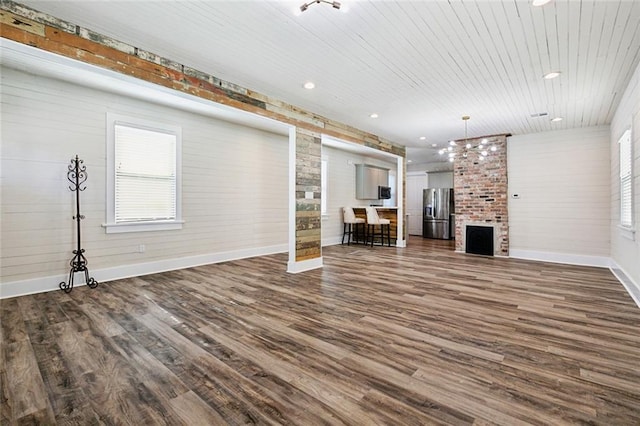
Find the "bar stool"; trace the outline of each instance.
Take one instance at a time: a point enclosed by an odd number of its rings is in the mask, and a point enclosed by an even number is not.
[[[359,225],[363,225],[362,227],[364,231],[365,219],[357,218],[352,207],[343,207],[343,229],[342,244],[344,244],[344,240],[345,236],[348,236],[347,241],[349,246],[350,244],[352,235],[355,235],[355,241],[357,242],[359,238]]]
[[[390,248],[390,220],[381,218],[379,216],[376,209],[373,207],[366,207],[367,225],[367,238],[365,242],[368,243],[369,238],[371,238],[371,246],[373,247],[374,240],[376,235],[379,235],[381,240],[381,245],[384,245],[384,228],[386,225],[386,233],[388,245]],[[380,226],[380,233],[378,234],[375,233],[376,226]]]

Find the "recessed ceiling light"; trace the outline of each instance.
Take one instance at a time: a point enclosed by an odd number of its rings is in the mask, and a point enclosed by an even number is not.
[[[425,136],[421,136],[420,138],[419,136],[419,140],[426,140],[426,137]]]
[[[407,163],[411,163],[413,161],[411,160],[407,160]]]
[[[532,0],[532,5],[535,6],[542,6],[550,2],[552,0]]]
[[[371,118],[377,118],[379,117],[377,113],[372,113],[368,116]]]
[[[543,77],[545,79],[553,79],[557,77],[562,73],[558,71],[547,72]]]
[[[435,143],[431,144],[431,146],[435,148],[435,147],[439,146]]]
[[[551,122],[558,122],[563,120],[563,117],[555,117],[551,119]]]
[[[309,82],[304,83],[303,87],[308,90],[313,89],[315,88],[315,84],[313,82],[309,81]]]

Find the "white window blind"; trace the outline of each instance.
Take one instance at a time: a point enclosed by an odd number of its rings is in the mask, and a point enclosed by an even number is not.
[[[103,225],[107,233],[177,230],[182,229],[181,186],[182,127],[151,120],[107,112],[106,117],[107,172],[106,179],[106,221]]]
[[[620,207],[620,224],[625,227],[632,227],[632,163],[631,140],[631,131],[627,129],[619,141],[620,167],[620,198],[621,202]]]
[[[176,219],[176,135],[153,130],[149,130],[116,124],[115,129],[115,219],[116,223],[136,221],[171,220]]]

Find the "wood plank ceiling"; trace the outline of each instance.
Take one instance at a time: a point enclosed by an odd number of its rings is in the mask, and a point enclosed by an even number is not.
[[[537,8],[528,1],[451,0],[447,1],[344,1],[340,12],[325,3],[311,5],[305,13],[294,13],[303,1],[53,1],[23,0],[23,4],[300,107],[371,132],[408,147],[415,161],[430,161],[438,156],[434,153],[449,140],[464,137],[463,115],[470,115],[469,137],[500,133],[524,134],[551,130],[609,124],[624,89],[640,60],[640,2],[628,0],[556,0]],[[560,77],[549,81],[542,78],[548,71],[561,71]],[[307,91],[301,86],[307,81],[313,81],[317,88]],[[552,117],[563,117],[561,122],[550,122]],[[380,116],[374,120],[368,116],[375,112]],[[546,112],[541,118],[530,115]]]

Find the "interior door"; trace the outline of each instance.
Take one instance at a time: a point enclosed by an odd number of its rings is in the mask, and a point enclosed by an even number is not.
[[[423,204],[423,189],[427,187],[427,178],[426,174],[421,174],[419,175],[407,175],[407,198],[406,202],[408,219],[408,231],[409,235],[417,235],[422,236],[423,228],[423,214],[422,210]]]

